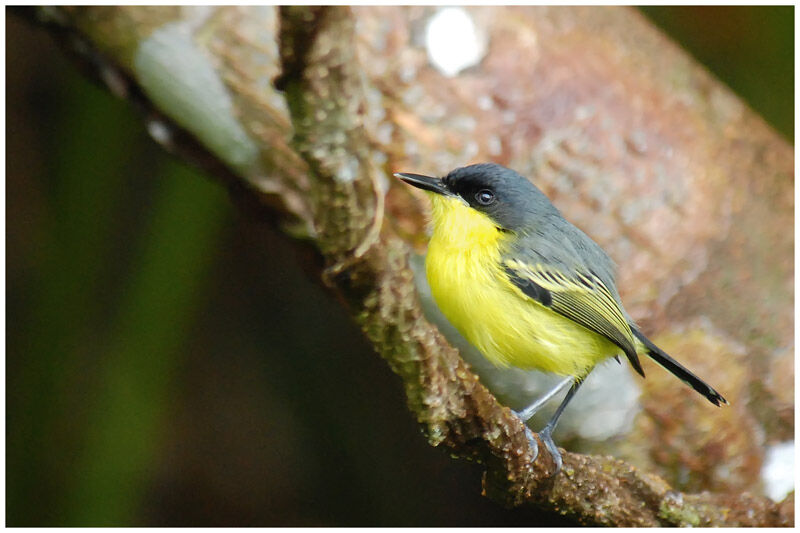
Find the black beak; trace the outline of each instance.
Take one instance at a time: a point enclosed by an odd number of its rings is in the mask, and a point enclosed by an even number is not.
[[[407,173],[395,173],[394,176],[411,185],[420,189],[425,190],[444,195],[452,195],[445,185],[442,179],[417,174]]]

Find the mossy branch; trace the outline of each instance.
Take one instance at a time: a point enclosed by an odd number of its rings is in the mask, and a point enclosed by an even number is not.
[[[324,260],[323,279],[339,294],[378,352],[403,381],[410,408],[432,445],[446,447],[451,454],[485,464],[483,490],[487,496],[507,506],[532,504],[589,525],[628,526],[686,525],[703,526],[764,526],[793,524],[793,496],[778,505],[760,496],[707,493],[689,495],[673,490],[666,481],[613,458],[566,453],[561,474],[548,477],[553,465],[544,445],[533,463],[522,423],[492,396],[435,327],[424,318],[409,264],[410,243],[423,232],[417,222],[420,206],[408,194],[390,190],[386,177],[401,164],[420,164],[409,153],[415,150],[441,160],[467,163],[460,149],[506,129],[516,132],[502,140],[495,158],[512,165],[526,157],[538,160],[540,175],[570,166],[566,175],[593,174],[609,166],[609,183],[627,173],[665,163],[664,156],[625,132],[619,146],[597,148],[609,157],[598,160],[570,129],[536,115],[537,107],[508,93],[505,113],[515,113],[518,123],[499,123],[500,111],[490,116],[475,129],[439,129],[421,121],[393,88],[399,68],[386,53],[380,59],[395,69],[380,76],[372,59],[360,54],[366,46],[355,24],[375,24],[379,16],[342,7],[285,7],[254,21],[243,8],[221,8],[201,17],[179,12],[132,8],[65,8],[43,11],[56,33],[74,40],[67,46],[119,93],[144,105],[151,123],[166,127],[156,139],[225,179],[240,195],[257,200],[266,215],[294,225],[293,233],[311,240]],[[631,64],[652,74],[647,90],[691,94],[700,86],[713,94],[683,110],[703,126],[687,133],[659,115],[671,143],[685,150],[680,157],[706,157],[704,164],[714,176],[725,168],[715,159],[732,153],[755,174],[769,175],[777,190],[785,190],[784,178],[791,170],[791,150],[733,97],[676,51],[648,56],[647,51],[665,45],[642,20],[623,11],[543,10],[534,13],[559,31],[603,17],[626,59],[612,66],[620,84],[645,82],[622,78]],[[257,156],[226,157],[224,143],[208,145],[204,109],[192,121],[157,103],[166,101],[160,84],[142,86],[143,68],[154,68],[141,58],[143,41],[155,55],[181,45],[181,32],[169,33],[176,25],[193,32],[193,41],[214,66],[232,96],[231,113],[258,148]],[[417,81],[444,110],[486,81],[473,77],[460,85],[424,72]],[[491,59],[496,72],[531,79],[542,72],[529,72],[500,36],[496,45],[507,52]],[[536,41],[536,30],[527,11],[522,18],[496,16],[496,25]],[[545,146],[546,133],[521,128],[550,126],[558,152],[522,155],[531,146],[514,141],[514,136]],[[397,10],[381,12],[392,29],[384,34],[387,48],[404,42],[399,28],[409,27]],[[691,197],[676,211],[720,227],[717,210],[697,211]],[[631,241],[650,246],[648,229],[620,223],[617,211],[609,215]],[[572,98],[592,102],[594,81],[577,79]],[[666,87],[668,76],[656,74],[665,68],[693,79],[689,87]],[[787,212],[781,204],[759,222],[764,229],[780,223]],[[674,235],[677,248],[697,246],[699,238]],[[533,45],[540,68],[549,69],[546,50]],[[669,322],[669,309],[653,304],[654,314]],[[539,77],[538,91],[546,92],[553,78]],[[633,129],[631,114],[614,127]],[[385,118],[392,127],[388,137],[379,131]],[[698,156],[695,143],[714,145]],[[417,55],[404,66],[422,69]],[[477,148],[479,156],[495,149],[495,144]],[[711,242],[713,234],[703,234],[703,243]],[[643,115],[655,111],[643,103]],[[644,43],[645,52],[631,52]],[[587,192],[576,184],[577,195]],[[600,138],[614,137],[604,130]]]

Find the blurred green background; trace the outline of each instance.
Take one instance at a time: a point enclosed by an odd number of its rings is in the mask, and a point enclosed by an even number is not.
[[[11,10],[7,16],[6,185],[7,384],[6,507],[8,525],[88,525],[544,525],[564,522],[526,510],[506,511],[480,496],[480,468],[455,460],[427,445],[407,410],[400,384],[327,292],[302,272],[304,259],[274,228],[231,203],[225,189],[165,154],[147,135],[138,113],[84,79],[44,31],[31,27]],[[647,7],[642,10],[740,95],[788,139],[794,140],[794,7]]]

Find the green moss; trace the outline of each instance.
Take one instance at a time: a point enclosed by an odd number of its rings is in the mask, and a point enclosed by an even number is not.
[[[685,504],[677,505],[673,499],[668,498],[663,501],[659,508],[659,518],[663,519],[667,523],[683,527],[691,526],[692,527],[697,527],[701,525],[701,515],[697,509],[690,505]]]

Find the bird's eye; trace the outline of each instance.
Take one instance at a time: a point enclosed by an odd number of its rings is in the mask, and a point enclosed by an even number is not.
[[[475,199],[479,205],[487,206],[493,203],[495,199],[495,195],[492,191],[487,189],[483,189],[475,194]]]

